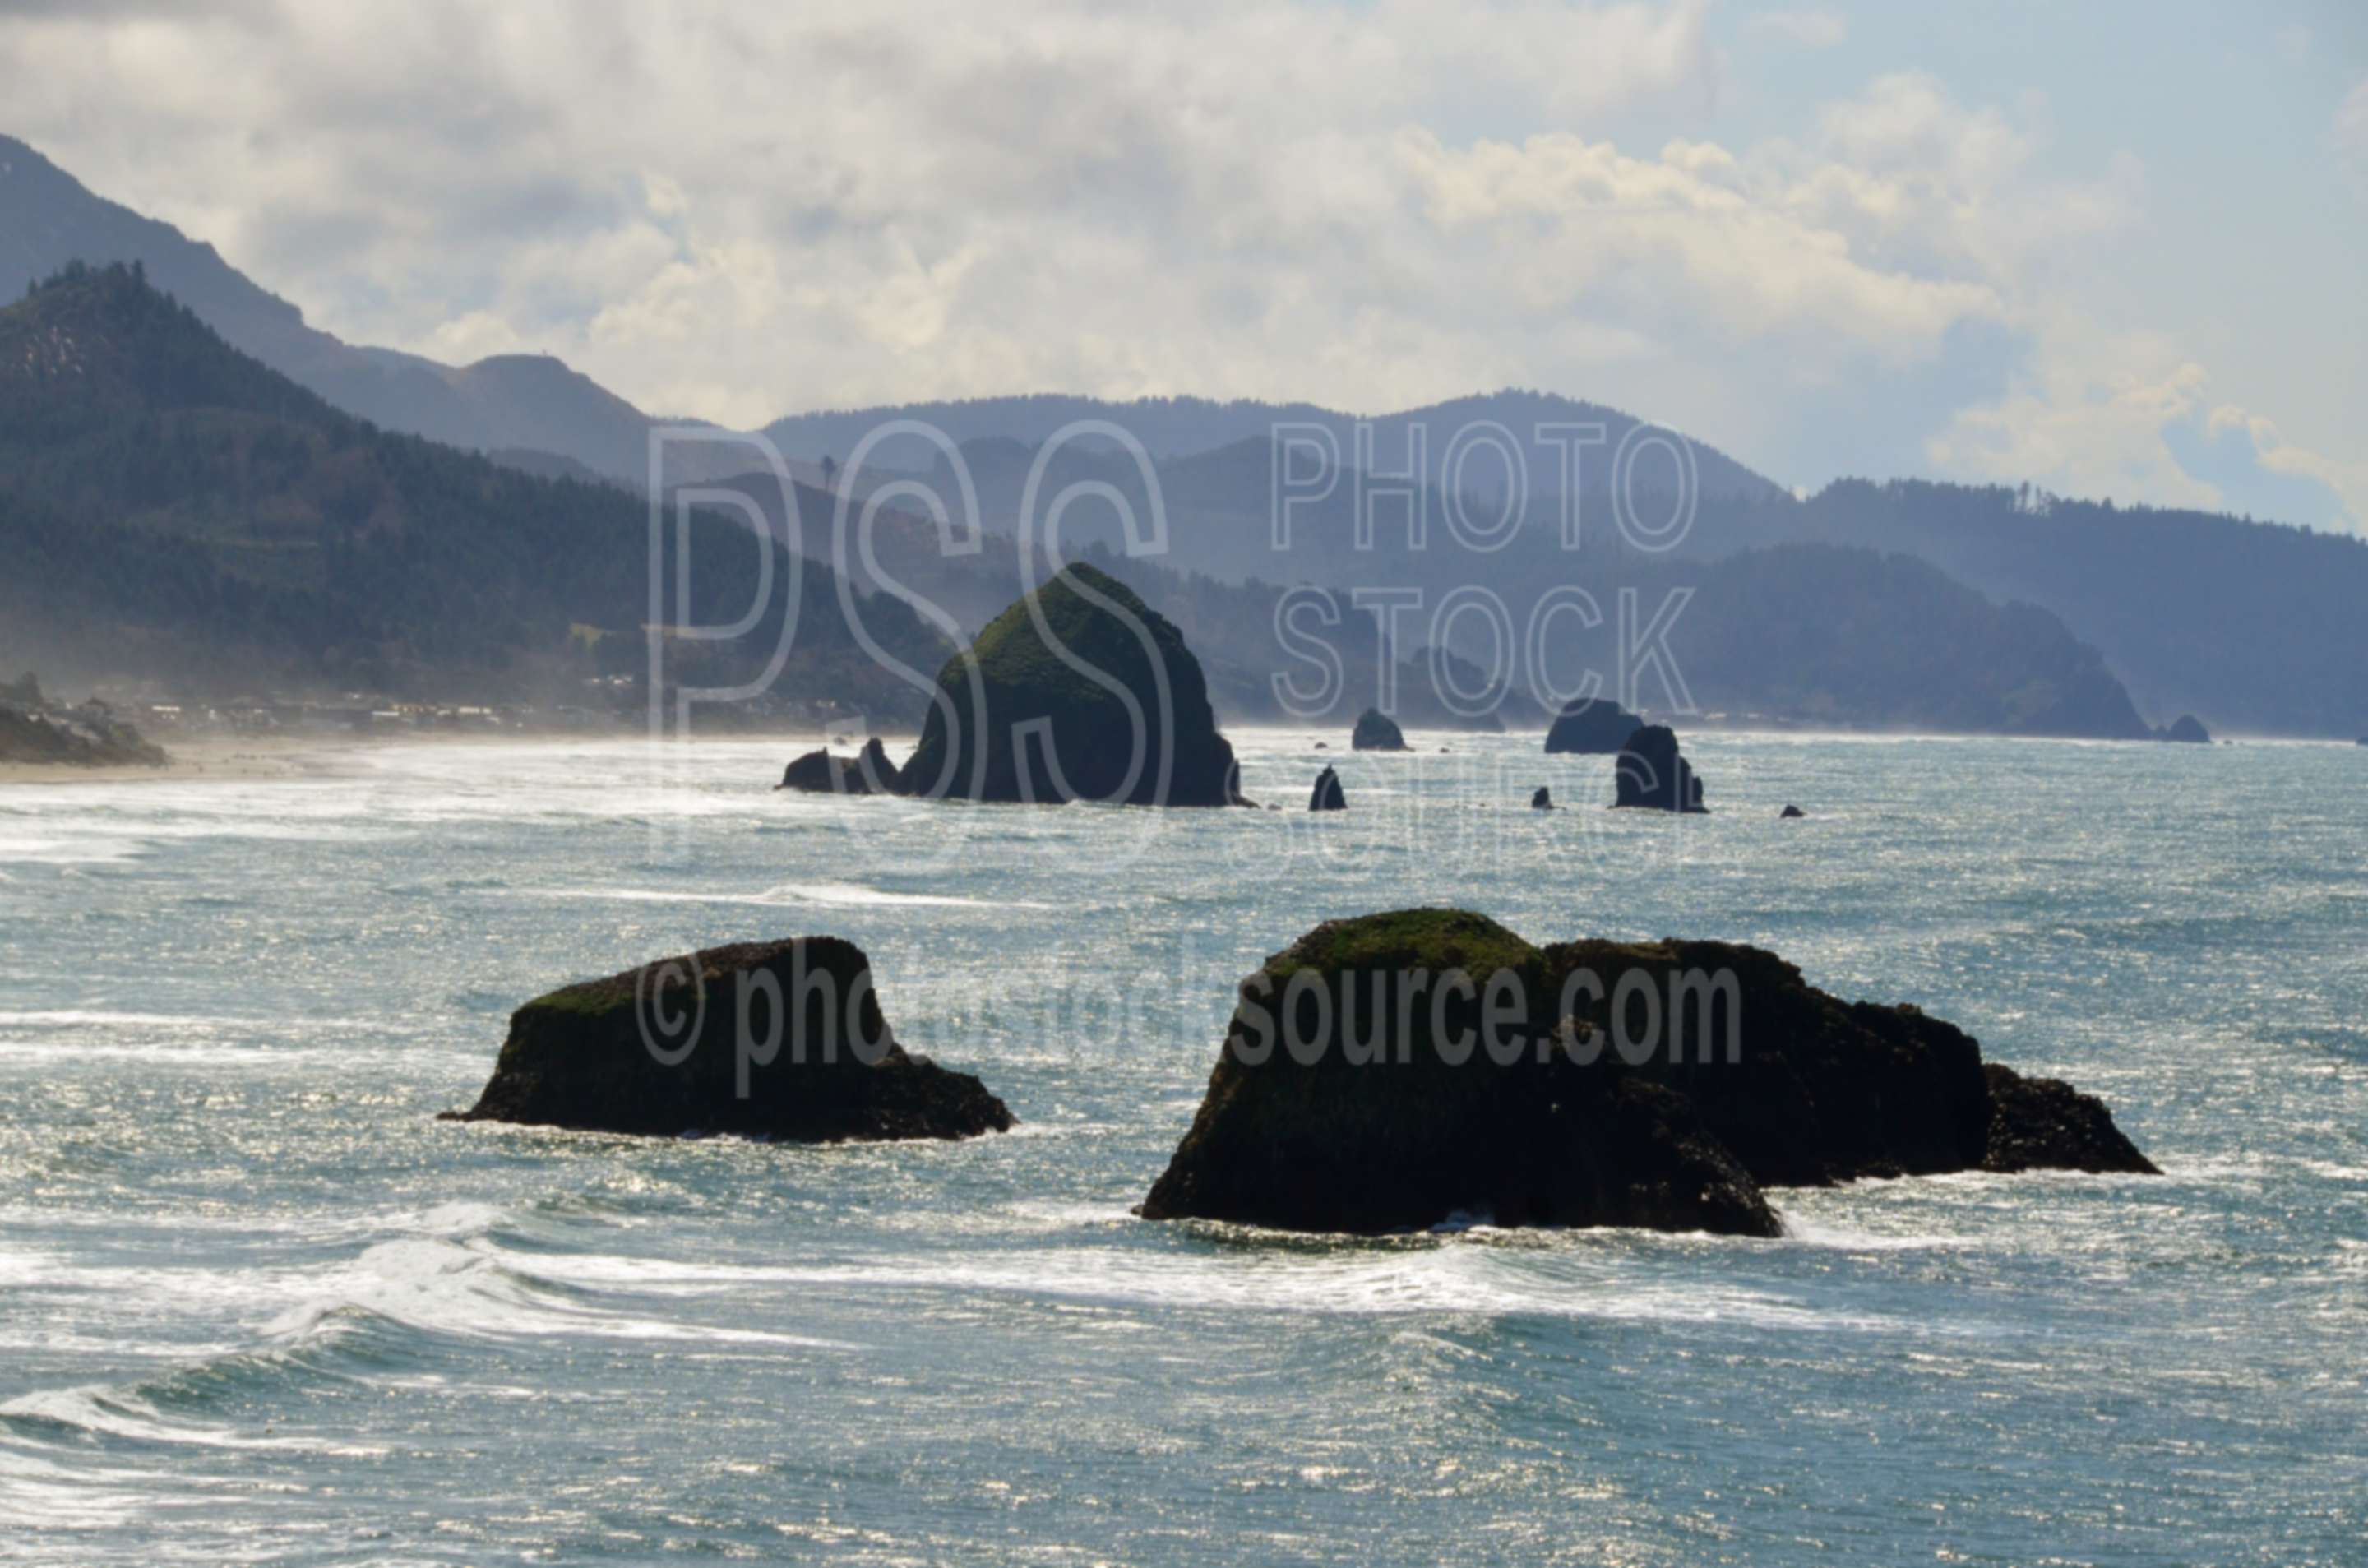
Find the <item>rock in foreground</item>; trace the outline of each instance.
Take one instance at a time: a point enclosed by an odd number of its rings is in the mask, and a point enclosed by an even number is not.
[[[1579,699],[1565,705],[1551,726],[1543,746],[1547,754],[1609,755],[1619,752],[1629,736],[1644,726],[1645,720],[1607,699]]]
[[[1409,749],[1399,726],[1377,709],[1368,708],[1360,715],[1353,728],[1351,740],[1352,749],[1360,751],[1371,750],[1402,752]]]
[[[868,960],[855,945],[832,937],[814,937],[706,949],[552,992],[517,1009],[492,1077],[474,1108],[453,1118],[648,1134],[726,1131],[807,1142],[965,1137],[1014,1125],[1009,1110],[975,1078],[906,1053],[894,1040],[871,985]]]
[[[902,793],[985,801],[1224,806],[1240,802],[1234,753],[1216,727],[1203,673],[1178,630],[1123,585],[1090,566],[1070,565],[1004,611],[980,633],[971,650],[946,662],[918,747],[900,773]]]
[[[1318,775],[1312,789],[1309,808],[1310,812],[1345,811],[1345,796],[1335,769],[1327,765]]]
[[[1506,1225],[1627,1226],[1774,1236],[1778,1223],[1748,1175],[1705,1130],[1686,1098],[1618,1069],[1582,1065],[1551,1044],[1554,1021],[1535,1013],[1512,1025],[1527,1046],[1509,1065],[1454,1057],[1454,1041],[1479,1026],[1479,997],[1452,994],[1436,1009],[1417,975],[1460,968],[1481,983],[1500,969],[1518,973],[1535,995],[1543,979],[1540,951],[1482,915],[1425,909],[1321,925],[1248,979],[1197,1119],[1139,1210],[1146,1219],[1210,1218],[1297,1230],[1371,1233],[1428,1227],[1463,1213]],[[1305,1045],[1322,1047],[1308,1065],[1275,1040],[1294,976],[1304,973]],[[1365,1061],[1345,1022],[1353,1006],[1364,1019],[1406,1017],[1407,1032],[1380,1031],[1385,1060]],[[1320,991],[1326,1022],[1312,1020]]]
[[[1148,1219],[1210,1218],[1293,1229],[1369,1233],[1429,1227],[1462,1211],[1505,1224],[1616,1225],[1769,1236],[1777,1229],[1761,1187],[1987,1168],[2152,1171],[2098,1100],[1982,1061],[1973,1038],[1913,1008],[1845,1002],[1806,984],[1793,966],[1764,950],[1720,943],[1569,943],[1540,948],[1476,914],[1417,909],[1324,924],[1247,978],[1200,1112],[1140,1210]],[[1610,999],[1624,997],[1628,1015],[1615,1021]]]
[[[2065,1169],[2090,1173],[2161,1174],[2117,1127],[2100,1098],[2079,1092],[2064,1080],[2027,1078],[2001,1063],[1985,1065],[1993,1110],[1984,1163],[1985,1169],[2004,1174],[2036,1169]]]

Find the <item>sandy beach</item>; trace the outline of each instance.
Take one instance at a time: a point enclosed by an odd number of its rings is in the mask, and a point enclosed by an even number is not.
[[[209,778],[244,779],[316,777],[338,770],[340,760],[369,743],[318,736],[297,737],[203,736],[165,742],[169,761],[163,767],[129,766],[83,767],[63,764],[0,762],[0,786],[58,785]]]

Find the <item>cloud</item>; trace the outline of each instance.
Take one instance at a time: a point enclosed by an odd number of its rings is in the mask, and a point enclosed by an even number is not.
[[[1938,422],[1929,456],[1964,474],[2045,460],[2014,477],[2091,473],[2119,496],[2195,497],[2207,486],[2148,445],[2147,413],[2163,398],[2195,400],[2171,348],[2121,365],[2061,309],[2055,277],[2142,214],[2146,171],[2126,155],[2069,173],[2051,153],[2044,103],[1965,104],[1931,74],[1900,72],[1794,118],[1785,137],[1666,139],[1668,125],[1713,122],[1725,71],[1704,0],[1634,3],[1212,0],[1184,14],[1076,0],[876,0],[863,8],[525,0],[489,12],[452,0],[368,8],[325,0],[245,0],[232,7],[0,8],[0,94],[17,131],[100,191],[182,225],[343,336],[460,359],[496,351],[552,351],[653,412],[750,425],[791,410],[1030,390],[1298,397],[1371,410],[1517,383],[1594,396],[1691,427],[1782,472],[1786,453],[1863,468],[1903,462]],[[1759,13],[1745,32],[1818,47],[1843,41],[1839,17],[1818,7]],[[1879,405],[1923,421],[1863,447]]]
[[[2335,114],[2331,135],[2338,158],[2362,196],[2368,198],[2368,78],[2363,78],[2348,95]]]
[[[1824,7],[1759,11],[1745,20],[1742,30],[1747,34],[1773,35],[1810,49],[1829,49],[1842,44],[1848,38],[1848,21],[1837,12]]]
[[[2338,461],[2286,442],[2270,419],[2209,398],[2210,375],[2161,334],[2109,334],[2078,320],[2062,319],[2041,337],[2030,369],[2001,396],[1964,409],[1926,445],[1928,459],[1945,473],[2000,483],[2029,481],[2061,494],[2206,509],[2255,510],[2290,520],[2357,527],[2368,517],[2368,463]]]

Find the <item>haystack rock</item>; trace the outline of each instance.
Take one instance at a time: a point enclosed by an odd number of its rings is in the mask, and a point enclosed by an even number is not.
[[[1327,765],[1316,778],[1311,795],[1309,808],[1310,812],[1339,811],[1345,809],[1345,797],[1335,769]]]
[[[1543,747],[1548,754],[1607,755],[1618,753],[1625,740],[1645,722],[1608,699],[1581,699],[1566,704],[1550,727]]]
[[[1402,752],[1409,749],[1399,726],[1390,718],[1376,709],[1369,708],[1356,721],[1351,738],[1352,749],[1361,751],[1371,750]]]
[[[907,1053],[894,1039],[871,986],[868,959],[855,945],[829,936],[717,948],[662,960],[603,979],[571,984],[524,1005],[514,1013],[494,1074],[474,1107],[450,1118],[636,1133],[734,1132],[803,1142],[962,1138],[1013,1126],[1010,1111],[976,1079]]]
[[[981,632],[968,653],[956,655],[944,665],[918,746],[899,775],[899,789],[907,794],[982,801],[1219,806],[1241,803],[1232,747],[1217,731],[1202,670],[1177,629],[1123,585],[1090,566],[1070,565],[1005,610]]]
[[[1301,1230],[1367,1233],[1423,1228],[1463,1213],[1505,1225],[1618,1225],[1766,1236],[1778,1229],[1762,1187],[1976,1169],[2153,1172],[2095,1098],[1983,1062],[1972,1037],[1914,1008],[1845,1002],[1806,984],[1793,966],[1761,949],[1719,943],[1567,943],[1540,948],[1477,914],[1426,908],[1324,924],[1246,979],[1201,1108],[1140,1210],[1148,1219],[1206,1218]],[[1627,997],[1619,1021],[1608,998]]]
[[[1655,809],[1690,813],[1705,812],[1702,785],[1680,753],[1678,738],[1668,726],[1646,725],[1638,728],[1623,742],[1615,764],[1615,806]]]

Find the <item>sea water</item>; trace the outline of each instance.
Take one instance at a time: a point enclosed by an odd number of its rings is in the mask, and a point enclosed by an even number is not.
[[[75,1563],[823,1561],[860,1563],[2362,1563],[2368,1549],[2368,751],[2315,744],[2158,745],[1690,734],[1713,815],[1610,812],[1606,759],[1542,757],[1535,738],[1417,735],[1410,756],[1351,756],[1279,731],[1241,736],[1247,789],[1281,812],[983,807],[774,794],[782,744],[382,746],[319,778],[42,785],[0,795],[0,1558]],[[1358,1241],[1141,1221],[1130,1214],[1191,1119],[1239,977],[1322,918],[1423,903],[1477,908],[1535,940],[1686,935],[1764,944],[1843,995],[1917,1003],[1973,1030],[1988,1055],[2100,1093],[2165,1176],[1972,1176],[1777,1192],[1782,1240],[1493,1229],[1484,1214],[1426,1234]],[[964,1142],[815,1148],[441,1123],[482,1086],[514,1006],[554,984],[702,945],[816,931],[860,942],[902,1041],[986,1080],[1020,1126]],[[1350,810],[1312,817],[1304,794],[1324,761],[1341,766]]]

